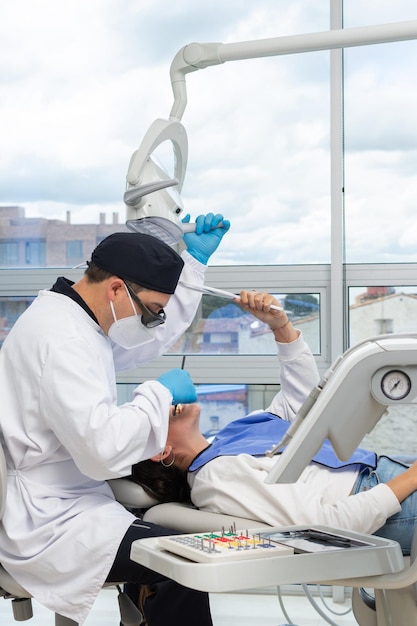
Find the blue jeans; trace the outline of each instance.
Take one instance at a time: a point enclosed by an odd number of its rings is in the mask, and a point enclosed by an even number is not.
[[[404,555],[409,555],[415,530],[417,529],[417,492],[414,492],[401,503],[401,511],[389,517],[384,525],[373,534],[389,539],[397,541],[400,545]],[[377,466],[375,470],[367,468],[360,473],[354,487],[353,493],[358,493],[369,489],[380,483],[385,483],[402,472],[410,466],[415,459],[411,459],[407,457],[397,457],[379,456],[377,462]]]

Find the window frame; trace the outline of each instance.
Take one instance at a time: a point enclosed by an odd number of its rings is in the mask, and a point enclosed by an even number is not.
[[[349,306],[345,305],[342,315],[331,318],[331,264],[313,265],[266,266],[216,266],[207,268],[206,284],[237,293],[242,289],[251,288],[276,293],[318,293],[320,298],[320,339],[321,353],[315,357],[319,369],[322,374],[331,366],[333,353],[340,354],[348,347],[349,329]],[[186,356],[185,365],[196,383],[214,383],[276,384],[279,380],[276,357],[272,355],[207,355],[191,354]],[[353,264],[344,266],[343,290],[345,302],[348,302],[349,287],[388,286],[413,286],[417,284],[417,263],[397,264]],[[49,288],[60,274],[76,282],[84,274],[82,269],[54,268],[23,268],[15,269],[5,268],[0,270],[0,296],[35,296],[40,289]],[[139,368],[121,373],[117,377],[118,382],[132,383],[156,378],[164,371],[182,365],[183,354],[162,356]],[[343,345],[331,346],[332,334],[330,330],[332,326],[339,328],[339,335],[344,328],[345,338]]]

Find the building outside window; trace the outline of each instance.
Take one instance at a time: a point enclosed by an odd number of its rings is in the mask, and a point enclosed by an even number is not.
[[[0,241],[0,265],[5,266],[10,266],[17,265],[18,261],[18,241]]]
[[[74,264],[82,261],[83,257],[83,244],[82,240],[67,240],[66,243],[66,257],[69,264]]]
[[[32,265],[38,267],[44,266],[46,261],[46,245],[45,241],[25,241],[25,257],[27,265]]]

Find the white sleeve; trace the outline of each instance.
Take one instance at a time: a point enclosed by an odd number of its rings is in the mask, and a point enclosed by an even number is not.
[[[118,406],[112,393],[113,389],[109,382],[109,374],[99,352],[95,354],[91,346],[81,338],[69,340],[49,352],[43,368],[40,384],[40,412],[47,427],[45,437],[49,437],[49,428],[72,457],[81,472],[93,479],[102,480],[128,475],[133,464],[143,459],[150,458],[163,450],[166,441],[171,393],[156,381],[148,381],[138,386],[131,401]]]
[[[298,339],[290,343],[277,343],[279,363],[280,363],[280,378],[281,388],[269,406],[265,410],[277,415],[283,419],[289,421],[293,420],[298,410],[305,400],[313,387],[318,383],[320,378],[317,366],[313,355],[304,340],[301,331]]]

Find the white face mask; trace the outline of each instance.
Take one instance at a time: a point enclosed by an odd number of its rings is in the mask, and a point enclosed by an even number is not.
[[[132,349],[151,342],[155,339],[156,328],[146,328],[141,321],[141,316],[137,315],[133,302],[128,290],[125,285],[125,287],[135,315],[118,320],[115,313],[113,302],[109,301],[114,320],[108,331],[108,335],[112,341],[126,349]]]

